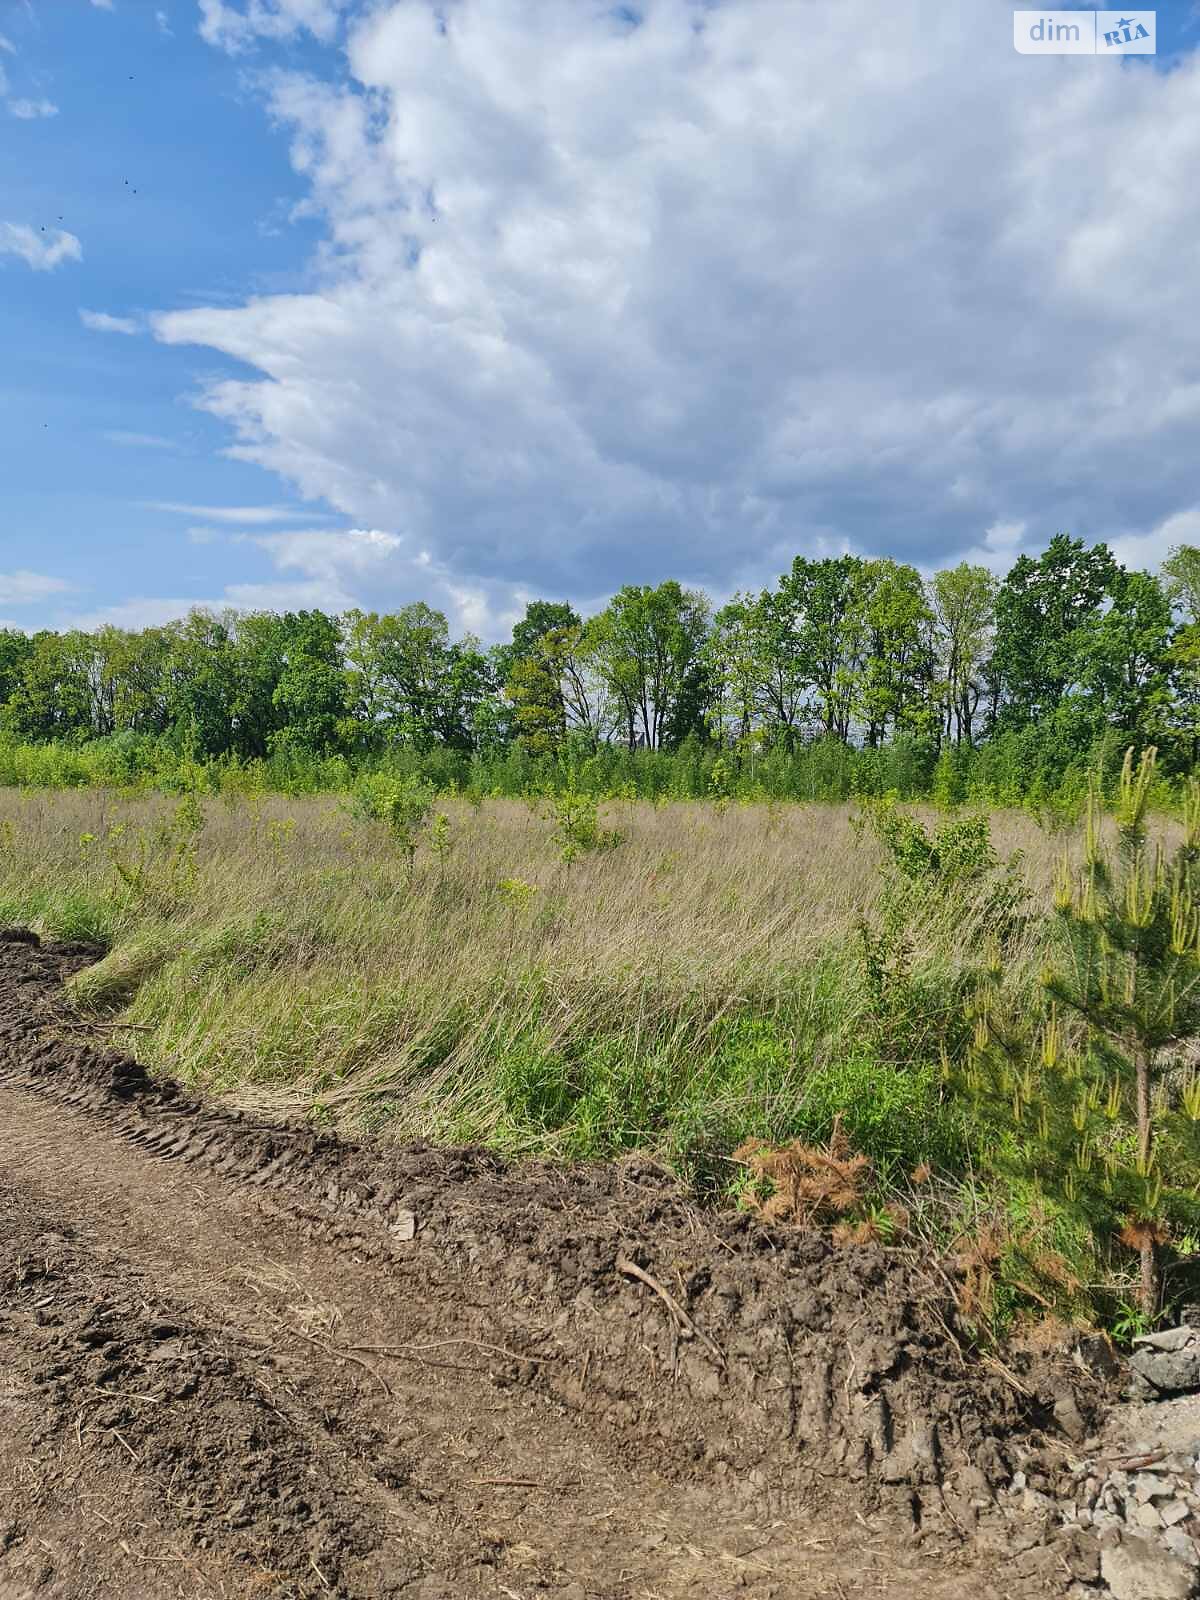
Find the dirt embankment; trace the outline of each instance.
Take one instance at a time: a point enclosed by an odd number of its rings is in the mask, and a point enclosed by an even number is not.
[[[666,1172],[644,1160],[574,1169],[504,1162],[484,1151],[365,1145],[260,1122],[201,1103],[117,1052],[71,1012],[61,980],[96,954],[84,947],[41,945],[19,932],[0,936],[0,1343],[0,1508],[0,1600],[22,1595],[263,1594],[444,1597],[477,1594],[635,1597],[692,1593],[808,1596],[988,1593],[986,1565],[968,1578],[973,1526],[1058,1409],[1085,1414],[1098,1398],[1073,1371],[1013,1375],[970,1355],[946,1269],[871,1246],[835,1249],[822,1237],[695,1209]],[[1063,1592],[1042,1578],[1029,1594]]]

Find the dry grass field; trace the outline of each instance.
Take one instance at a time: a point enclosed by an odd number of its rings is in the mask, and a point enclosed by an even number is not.
[[[855,924],[874,916],[880,891],[879,846],[851,824],[850,809],[819,805],[607,804],[600,817],[622,842],[562,863],[546,815],[520,802],[448,803],[448,845],[441,857],[423,846],[411,870],[382,827],[356,821],[334,799],[267,799],[253,806],[205,802],[200,826],[180,833],[174,800],[157,796],[122,799],[107,791],[0,794],[0,898],[4,915],[54,932],[110,940],[114,952],[88,980],[80,996],[107,1007],[128,1001],[127,1019],[151,1030],[137,1041],[141,1053],[240,1101],[313,1111],[343,1124],[392,1122],[403,1134],[513,1138],[495,1080],[501,1068],[596,1049],[671,1066],[686,1081],[703,1072],[737,1025],[765,1028],[791,1059],[766,1092],[791,1093],[807,1071],[860,1048],[863,993],[856,979]],[[993,840],[1002,857],[1020,849],[1033,896],[1045,901],[1062,844],[1018,812],[993,817]],[[971,903],[946,904],[923,923],[916,959],[932,969],[962,959],[973,941]],[[561,1135],[549,1122],[541,1131],[550,1147]],[[532,1123],[520,1141],[538,1142]]]

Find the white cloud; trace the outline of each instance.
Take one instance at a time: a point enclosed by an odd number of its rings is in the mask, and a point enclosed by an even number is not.
[[[122,447],[173,450],[179,448],[175,440],[162,436],[123,430],[104,430],[101,435],[106,441]]]
[[[202,517],[211,522],[243,523],[247,526],[265,525],[274,522],[294,522],[299,516],[319,521],[327,514],[310,510],[298,510],[293,506],[187,506],[178,501],[146,501],[151,510],[169,510],[180,517]]]
[[[269,554],[281,570],[299,570],[318,580],[339,583],[347,572],[361,576],[383,564],[401,548],[402,540],[395,535],[380,531],[355,529],[346,531],[310,530],[282,532],[255,537],[254,542]]]
[[[8,109],[11,115],[22,120],[34,120],[54,117],[59,114],[59,107],[49,100],[12,99],[8,103]]]
[[[278,611],[314,609],[336,612],[348,603],[344,596],[317,582],[275,583],[232,583],[216,599],[136,596],[121,602],[76,613],[62,612],[56,620],[56,627],[92,630],[106,626],[133,630],[159,626],[186,618],[193,610],[220,613],[228,610],[249,611]]]
[[[157,27],[162,34],[168,37],[173,37],[173,31],[170,26],[168,13],[164,10],[157,10],[155,13],[155,19]]]
[[[355,603],[351,594],[337,585],[316,580],[286,583],[248,583],[234,584],[227,587],[225,603],[239,610],[263,610],[277,612],[306,609],[318,609],[334,615],[349,608]]]
[[[93,7],[107,11],[112,11],[114,8],[114,0],[90,0]]]
[[[520,591],[587,595],[672,574],[722,590],[771,577],[797,551],[850,548],[942,566],[973,552],[997,565],[1062,528],[1087,538],[1143,536],[1193,504],[1200,336],[1194,309],[1195,208],[1182,203],[1200,163],[1200,58],[1082,73],[1070,57],[1031,61],[995,42],[995,0],[931,10],[917,0],[848,0],[813,17],[793,0],[651,0],[638,27],[605,10],[523,0],[382,0],[346,26],[346,81],[273,74],[269,110],[291,131],[292,160],[327,231],[312,291],[162,314],[153,326],[164,342],[212,347],[257,370],[210,386],[203,402],[234,431],[234,455],[267,467],[360,526],[404,533],[386,568],[399,581],[452,583],[499,614]],[[232,49],[308,32],[334,40],[341,6],[319,0],[230,5],[204,0],[205,36]],[[1123,159],[1095,160],[1099,140]]]
[[[1113,553],[1122,564],[1130,568],[1157,570],[1173,548],[1183,544],[1200,545],[1200,505],[1194,505],[1168,517],[1155,527],[1144,532],[1131,532],[1119,534],[1110,540]]]
[[[299,512],[294,508],[282,505],[248,506],[209,506],[170,502],[149,502],[150,509],[204,519],[227,524],[262,525],[292,520],[300,516],[319,519],[325,514],[306,510]]]
[[[141,332],[141,325],[134,319],[112,315],[102,312],[96,312],[80,308],[79,315],[82,324],[90,330],[102,332],[112,332],[127,335],[133,335]]]
[[[59,578],[26,570],[18,570],[9,573],[0,572],[0,604],[11,605],[26,605],[38,603],[52,595],[68,591],[71,585]]]
[[[955,560],[985,566],[1000,577],[1006,574],[1020,554],[1027,549],[1044,547],[1050,534],[1043,537],[1041,530],[1033,531],[1023,519],[1009,522],[999,522],[986,529],[981,542],[956,553]],[[940,559],[933,563],[931,570],[942,564]]]
[[[199,0],[201,15],[200,35],[208,42],[235,54],[250,47],[258,40],[286,40],[306,31],[322,41],[331,40],[336,34],[340,17],[349,8],[350,0],[249,0],[244,10],[220,0]]]
[[[131,630],[158,626],[185,618],[193,610],[222,610],[223,603],[187,598],[134,597],[122,602],[79,613],[62,613],[56,620],[55,626],[61,629],[81,629],[90,631],[107,626]]]
[[[0,51],[12,54],[16,53],[16,46],[8,39],[4,36],[0,34]]]
[[[526,594],[517,599],[505,585],[464,580],[424,548],[409,548],[403,537],[377,529],[345,530],[294,530],[239,537],[266,552],[279,572],[299,572],[305,581],[301,584],[233,585],[225,592],[236,605],[269,605],[266,594],[308,595],[303,603],[339,613],[355,606],[387,612],[420,597],[445,612],[453,629],[494,639],[506,636],[523,610]],[[293,606],[301,602],[293,597],[285,603]]]
[[[64,261],[71,260],[82,261],[81,243],[73,234],[60,230],[45,230],[45,235],[28,225],[0,221],[0,254],[15,254],[34,270],[51,270]]]
[[[139,597],[61,619],[64,626],[92,628],[108,624],[129,628],[157,625],[185,616],[191,609],[288,610],[315,608],[336,614],[363,601],[350,585],[372,577],[401,544],[397,537],[374,530],[295,530],[268,535],[232,534],[226,529],[189,529],[193,543],[211,543],[219,540],[250,544],[266,552],[277,571],[299,573],[299,578],[227,584],[219,595],[211,599]],[[7,597],[0,579],[0,603]]]
[[[494,586],[463,583],[422,550],[407,552],[401,537],[376,529],[292,529],[267,534],[197,526],[187,531],[193,544],[225,544],[264,552],[278,576],[228,583],[213,597],[183,599],[142,596],[79,613],[61,613],[58,626],[92,628],[108,624],[129,628],[156,625],[185,616],[189,610],[290,610],[315,608],[336,614],[354,607],[386,611],[421,597],[445,611],[455,632],[471,631],[489,638],[505,637],[523,608],[524,594],[519,605]]]

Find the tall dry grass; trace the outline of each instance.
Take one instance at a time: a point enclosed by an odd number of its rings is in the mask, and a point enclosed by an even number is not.
[[[124,798],[111,792],[0,792],[0,916],[62,933],[103,936],[114,953],[80,984],[80,1003],[104,1007],[153,1030],[131,1037],[144,1057],[242,1104],[307,1112],[340,1125],[389,1127],[407,1136],[470,1137],[558,1149],[575,1074],[613,1074],[614,1117],[630,1121],[617,1143],[652,1137],[678,1085],[694,1107],[741,1097],[730,1127],[750,1133],[767,1124],[813,1070],[861,1050],[866,1018],[855,923],[875,916],[880,889],[879,846],[851,826],[848,807],[608,803],[602,820],[623,842],[562,864],[549,818],[521,802],[449,803],[450,851],[444,864],[423,848],[411,876],[383,827],[354,821],[334,799],[267,799],[251,805],[206,800],[193,871],[166,891],[175,803],[166,797]],[[1018,812],[993,817],[993,841],[1004,856],[1019,848],[1033,896],[1044,903],[1062,844]],[[972,904],[936,907],[916,930],[913,962],[950,971],[974,944]],[[143,893],[123,881],[114,864],[142,852],[148,862]],[[767,1067],[744,1070],[737,1052],[766,1051]],[[1013,959],[1036,963],[1037,935]]]

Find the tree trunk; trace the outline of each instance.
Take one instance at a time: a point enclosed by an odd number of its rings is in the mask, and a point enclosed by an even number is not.
[[[1150,1078],[1148,1057],[1146,1050],[1140,1049],[1136,1051],[1136,1084],[1138,1147],[1139,1158],[1144,1171],[1148,1172],[1152,1146],[1152,1129],[1150,1107]]]
[[[1149,1320],[1157,1316],[1159,1293],[1157,1254],[1155,1240],[1148,1232],[1140,1247],[1140,1305],[1144,1317]]]
[[[1139,1167],[1148,1180],[1153,1144],[1153,1131],[1150,1100],[1150,1070],[1148,1053],[1143,1049],[1136,1051],[1136,1087]],[[1143,1221],[1147,1231],[1140,1246],[1140,1302],[1143,1315],[1149,1319],[1157,1313],[1159,1292],[1157,1255],[1153,1232],[1153,1219],[1146,1217]]]

